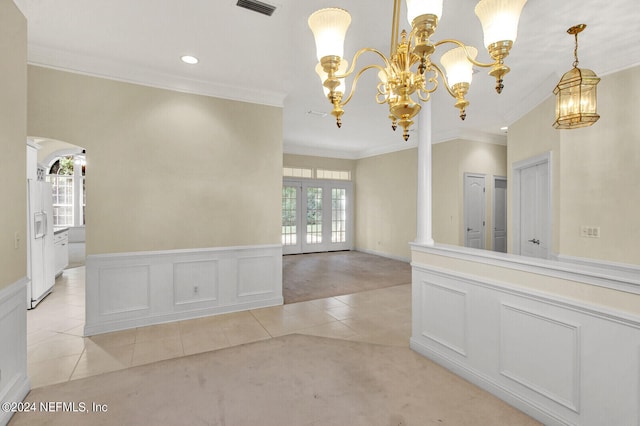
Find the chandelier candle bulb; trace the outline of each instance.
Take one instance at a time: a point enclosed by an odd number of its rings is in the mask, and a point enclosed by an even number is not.
[[[447,81],[449,85],[450,93],[456,98],[456,102],[454,106],[460,110],[460,117],[463,121],[466,117],[466,108],[470,102],[464,98],[467,93],[472,79],[473,69],[473,65],[467,58],[475,60],[478,52],[476,48],[469,46],[462,46],[450,50],[441,56],[441,62],[446,71]]]
[[[452,38],[432,43],[430,38],[436,31],[442,12],[443,0],[406,0],[408,19],[411,25],[411,31],[400,30],[401,0],[394,0],[391,33],[391,43],[389,57],[375,48],[363,48],[357,51],[348,70],[344,58],[344,40],[351,18],[347,11],[337,8],[322,9],[309,16],[308,24],[314,35],[319,63],[315,70],[322,80],[326,95],[333,106],[332,112],[339,128],[345,105],[351,100],[359,79],[364,72],[372,69],[377,70],[379,79],[376,97],[377,104],[387,104],[393,130],[398,126],[402,127],[405,141],[409,139],[409,130],[421,108],[417,101],[428,102],[441,81],[456,101],[462,120],[466,117],[465,107],[470,103],[464,98],[469,89],[473,65],[490,69],[489,74],[496,79],[496,90],[500,93],[503,87],[503,78],[510,70],[504,63],[516,37],[519,17],[526,0],[480,0],[476,8],[476,13],[481,21],[485,35],[486,46],[494,62],[483,63],[476,60],[478,50]],[[430,58],[442,44],[452,44],[457,48],[443,55],[442,62],[447,75]],[[382,63],[369,65],[355,72],[358,58],[365,53],[371,53],[378,56]],[[354,74],[348,95],[344,79]]]
[[[482,24],[484,36],[484,45],[488,48],[493,44],[505,41],[511,41],[512,44],[516,41],[518,25],[521,12],[527,0],[511,0],[507,1],[501,0],[480,0],[475,8],[475,12]]]
[[[351,22],[351,16],[346,10],[338,8],[326,8],[315,12],[308,18],[308,24],[314,35],[316,43],[317,54],[317,58],[320,62],[324,56],[336,56],[340,58],[344,57],[344,40],[349,26]]]
[[[439,20],[442,15],[443,4],[443,0],[406,0],[407,6],[407,17],[410,25],[412,24],[416,17],[423,15],[435,15]]]

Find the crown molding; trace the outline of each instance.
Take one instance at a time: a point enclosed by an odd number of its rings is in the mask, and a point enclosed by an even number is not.
[[[283,151],[286,154],[291,154],[357,160],[401,151],[418,147],[417,133],[411,142],[403,143],[394,143],[370,148],[358,151],[347,151],[322,148],[315,146],[297,145],[284,142]],[[432,140],[432,144],[443,143],[455,140],[461,140],[507,146],[507,136],[463,129],[451,129],[446,131],[434,134]]]
[[[506,135],[502,135],[466,129],[455,128],[439,132],[433,134],[432,139],[432,144],[436,144],[461,139],[476,142],[487,143],[507,146],[507,139]]]
[[[264,90],[256,90],[213,83],[201,80],[188,78],[161,72],[145,67],[132,65],[89,55],[84,55],[38,45],[28,44],[28,63],[32,65],[128,83],[186,93],[208,96],[230,100],[252,103],[283,108],[286,93]]]

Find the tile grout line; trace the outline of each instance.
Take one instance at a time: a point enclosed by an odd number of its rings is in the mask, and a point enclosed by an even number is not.
[[[261,319],[257,318],[253,311],[254,310],[249,310],[249,311],[254,318],[260,325],[270,337],[271,339],[274,338],[274,337],[264,325],[260,320]],[[283,304],[282,306],[284,306]]]
[[[76,370],[80,360],[82,356],[86,351],[86,347],[83,347],[83,349],[79,356],[78,357],[69,377],[66,381],[67,382],[71,381],[71,377],[72,377]]]

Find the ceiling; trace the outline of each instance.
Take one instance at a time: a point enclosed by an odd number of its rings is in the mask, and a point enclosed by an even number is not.
[[[401,131],[391,131],[387,107],[375,103],[376,74],[371,71],[361,79],[352,101],[346,106],[342,129],[337,129],[333,116],[317,114],[331,110],[314,69],[317,62],[313,36],[307,25],[307,17],[316,9],[332,6],[345,8],[352,14],[352,21],[345,44],[345,55],[349,62],[360,47],[374,47],[388,54],[393,1],[375,2],[356,0],[262,0],[277,6],[275,13],[269,17],[236,6],[236,0],[109,0],[14,0],[28,20],[29,62],[33,64],[187,92],[283,107],[284,151],[291,153],[357,158],[416,146],[418,129],[412,132],[408,143],[403,141]],[[460,137],[504,143],[505,137],[500,128],[511,124],[549,96],[560,77],[572,67],[574,40],[565,30],[576,24],[586,23],[588,27],[579,37],[580,67],[591,69],[601,76],[640,64],[640,8],[636,0],[619,0],[609,3],[593,0],[528,0],[521,17],[517,42],[506,62],[511,68],[501,95],[494,93],[494,79],[482,68],[475,74],[468,98],[471,102],[464,122],[459,119],[453,100],[442,86],[432,97],[432,125],[434,142]],[[479,60],[489,62],[489,57],[482,47],[482,28],[473,11],[476,2],[465,0],[445,1],[440,24],[432,39],[456,38],[479,49]],[[179,58],[187,53],[201,59],[198,65],[185,65]],[[376,57],[364,55],[357,64],[375,63]],[[410,28],[403,15],[401,27]]]

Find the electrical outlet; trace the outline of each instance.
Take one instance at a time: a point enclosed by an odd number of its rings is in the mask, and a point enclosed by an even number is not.
[[[600,238],[601,233],[600,232],[600,227],[588,226],[581,226],[580,231],[580,233],[581,237],[588,238]]]
[[[197,295],[199,294],[199,288],[198,286],[194,286],[193,289],[194,294]]]

